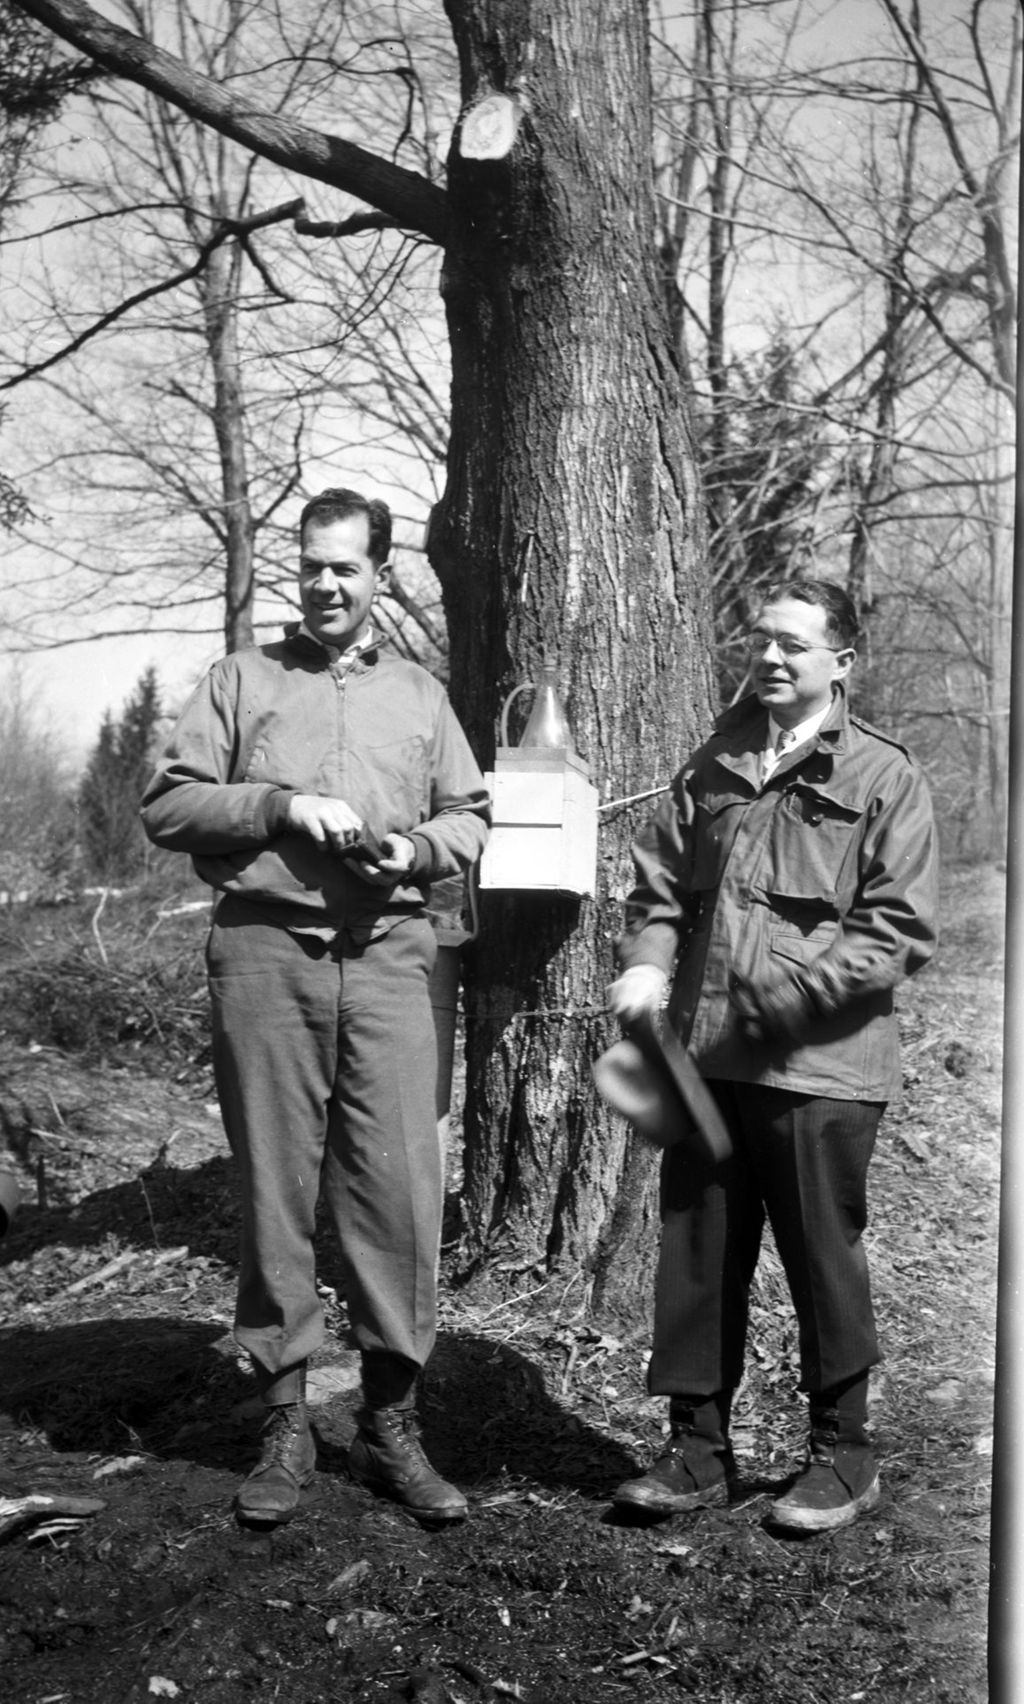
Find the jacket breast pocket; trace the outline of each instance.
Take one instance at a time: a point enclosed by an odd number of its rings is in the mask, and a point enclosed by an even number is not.
[[[835,939],[841,926],[835,917],[822,917],[820,912],[807,907],[802,914],[794,908],[789,915],[772,916],[767,945],[772,955],[798,965],[804,965],[826,951]]]
[[[771,869],[768,885],[770,894],[798,901],[815,902],[842,911],[842,896],[856,888],[855,871],[863,812],[860,804],[803,783],[784,794],[773,824]]]

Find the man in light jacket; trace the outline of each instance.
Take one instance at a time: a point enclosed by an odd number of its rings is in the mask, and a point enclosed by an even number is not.
[[[464,1517],[466,1499],[431,1468],[419,1442],[413,1386],[433,1347],[443,1179],[435,1110],[436,1044],[427,985],[437,948],[424,903],[429,884],[465,870],[481,855],[490,813],[483,780],[442,688],[424,669],[391,653],[371,624],[371,602],[388,575],[392,520],[385,503],[337,488],[309,501],[300,518],[299,592],[303,619],[280,640],[218,661],[187,703],[143,798],[142,820],[153,842],[191,855],[198,873],[220,893],[208,946],[216,1084],[226,1131],[238,1165],[242,1199],[242,1236],[235,1337],[250,1354],[266,1410],[261,1458],[237,1495],[242,1519],[274,1523],[289,1519],[314,1473],[316,1453],[305,1406],[305,1367],[325,1331],[313,1260],[314,1214],[322,1192],[338,1232],[352,1333],[361,1353],[364,1398],[349,1464],[356,1478],[432,1522]]]
[[[749,1294],[766,1217],[771,1225],[797,1314],[802,1386],[809,1398],[809,1447],[804,1469],[771,1510],[775,1524],[794,1531],[825,1531],[851,1523],[880,1496],[877,1467],[866,1430],[869,1369],[880,1359],[864,1247],[867,1173],[881,1114],[900,1084],[894,986],[929,960],[936,940],[937,874],[933,814],[922,774],[903,746],[849,713],[845,686],[856,656],[857,616],[844,590],[828,581],[783,582],[768,592],[748,638],[752,692],[719,719],[715,733],[682,770],[634,848],[637,882],[629,898],[611,1007],[626,1025],[668,1002],[667,1019],[686,1042],[722,1113],[734,1147],[730,1158],[715,1166],[680,1144],[665,1151],[650,1390],[669,1397],[670,1437],[666,1451],[645,1475],[618,1488],[616,1505],[658,1516],[726,1501],[733,1464],[729,1444],[730,1405],[743,1371]]]

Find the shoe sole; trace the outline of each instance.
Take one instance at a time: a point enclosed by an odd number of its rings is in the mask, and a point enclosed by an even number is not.
[[[728,1485],[723,1480],[709,1487],[689,1493],[649,1492],[639,1489],[633,1492],[625,1488],[613,1495],[612,1504],[615,1508],[655,1515],[669,1515],[688,1512],[695,1509],[727,1505],[729,1501]]]
[[[794,1506],[786,1508],[785,1498],[773,1505],[769,1514],[771,1524],[784,1530],[806,1533],[835,1531],[850,1525],[879,1502],[881,1494],[879,1477],[877,1475],[864,1492],[849,1502],[835,1509],[813,1509]]]
[[[300,1509],[301,1503],[297,1502],[294,1507],[284,1510],[280,1509],[273,1511],[251,1508],[236,1502],[235,1509],[236,1520],[253,1525],[274,1526],[287,1524]]]

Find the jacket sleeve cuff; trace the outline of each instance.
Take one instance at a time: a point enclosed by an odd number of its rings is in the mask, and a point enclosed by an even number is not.
[[[410,832],[404,837],[410,840],[414,848],[414,859],[408,873],[413,879],[430,876],[435,868],[435,849],[429,837],[416,832]]]
[[[844,987],[842,978],[828,963],[823,954],[822,959],[813,961],[800,973],[797,980],[809,1007],[818,1017],[829,1017],[843,1004],[847,991]]]
[[[291,799],[295,796],[295,789],[276,788],[268,788],[266,795],[257,808],[254,827],[257,834],[269,841],[278,837],[287,830]]]
[[[639,964],[651,965],[663,971],[667,977],[671,975],[678,954],[679,938],[677,930],[672,923],[650,923],[636,935],[625,934],[618,943],[618,957],[620,968],[624,970]]]

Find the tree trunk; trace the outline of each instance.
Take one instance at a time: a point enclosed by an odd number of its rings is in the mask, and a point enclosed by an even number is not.
[[[1014,15],[1012,61],[1000,115],[1000,151],[988,173],[981,205],[990,331],[996,373],[1003,382],[1002,392],[993,387],[992,430],[994,473],[989,523],[990,583],[989,794],[991,805],[990,853],[1004,856],[1009,823],[1009,786],[1014,544],[1016,447],[1017,339],[1018,303],[1009,237],[1015,226],[1014,211],[1019,202],[1019,118],[1021,75],[1021,19]]]
[[[1009,818],[1010,720],[1012,647],[1011,639],[1014,583],[1014,418],[1012,406],[1004,397],[993,395],[993,418],[994,470],[987,507],[988,579],[988,735],[985,748],[987,771],[988,835],[983,850],[996,859],[1005,855]]]
[[[226,244],[212,252],[200,285],[206,333],[214,380],[214,423],[221,471],[225,557],[225,600],[224,623],[225,647],[228,654],[254,644],[253,604],[255,595],[254,524],[250,500],[247,459],[247,436],[237,332],[237,256],[233,245]]]
[[[502,698],[553,652],[576,741],[605,802],[665,784],[708,726],[711,692],[704,526],[693,451],[660,288],[654,232],[646,5],[637,0],[446,0],[461,62],[463,111],[449,161],[451,219],[443,282],[453,356],[453,410],[447,488],[431,522],[429,553],[442,585],[449,626],[453,701],[479,751],[490,757]],[[631,871],[627,846],[653,803],[602,812],[597,900],[492,892],[482,894],[481,929],[467,965],[467,1075],[464,1250],[467,1269],[489,1258],[492,1270],[583,1273],[598,1312],[639,1321],[655,1245],[655,1159],[596,1098],[589,1068],[615,1034],[603,1007]]]

